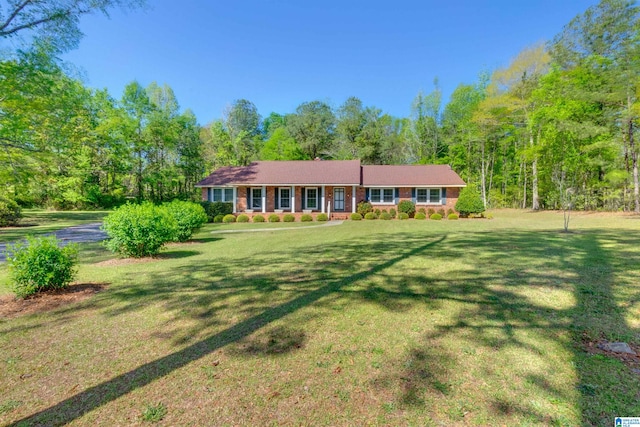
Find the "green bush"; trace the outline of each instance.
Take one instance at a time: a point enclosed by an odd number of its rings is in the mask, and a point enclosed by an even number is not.
[[[253,220],[254,223],[261,223],[265,222],[265,220],[264,216],[257,214],[259,215],[255,215],[252,220]]]
[[[237,222],[240,223],[248,223],[250,219],[248,215],[244,214],[240,214],[236,219]]]
[[[453,209],[449,208],[448,208],[446,213],[448,214],[446,215],[455,214],[455,211]]]
[[[390,214],[386,212],[382,212],[379,218],[382,220],[391,220],[392,218]]]
[[[236,218],[235,215],[231,214],[228,214],[223,217],[223,223],[232,223],[236,222]]]
[[[295,216],[292,214],[285,214],[283,217],[283,221],[286,222],[295,222]]]
[[[177,229],[176,240],[182,242],[186,241],[191,238],[194,232],[203,226],[208,220],[205,210],[201,205],[192,202],[175,200],[173,201],[162,205],[167,211],[177,222]]]
[[[437,213],[443,217],[447,216],[446,215],[446,213],[444,209],[440,208],[441,209],[438,209],[436,213]]]
[[[0,197],[0,227],[4,227],[17,225],[17,224],[22,217],[21,210],[20,206],[12,199],[3,197]]]
[[[415,204],[410,200],[403,200],[399,202],[398,207],[398,212],[403,213],[407,213],[408,217],[412,217],[414,215],[415,211]]]
[[[224,218],[224,215],[216,215],[213,220],[214,223],[222,223]]]
[[[353,213],[350,215],[350,219],[356,221],[362,220],[363,218],[361,214],[357,213]]]
[[[268,220],[271,224],[272,223],[280,222],[280,218],[278,214],[271,214],[270,216],[269,214]]]
[[[204,209],[208,218],[208,222],[215,222],[215,218],[220,215],[224,217],[225,215],[232,214],[233,210],[233,204],[230,202],[215,202],[203,201],[199,203]]]
[[[437,212],[435,210],[434,208],[428,208],[427,211],[427,216],[429,217]]]
[[[312,222],[313,220],[313,219],[312,215],[308,214],[303,214],[301,217],[301,222]]]
[[[422,220],[426,219],[426,213],[421,212],[417,212],[414,216],[415,219],[418,220]]]
[[[374,212],[377,218],[381,213],[381,210],[378,208],[377,207],[374,211]]]
[[[126,204],[111,212],[104,220],[102,228],[110,238],[104,244],[112,252],[131,257],[139,257],[150,256],[158,254],[163,245],[176,239],[178,232],[178,223],[165,207],[159,207],[147,202],[139,205],[133,204]]]
[[[432,220],[440,220],[442,219],[442,215],[438,214],[440,213],[435,213],[430,216],[431,221]]]
[[[397,214],[397,212],[395,208],[390,208],[389,212],[391,217],[391,218],[395,219]]]
[[[321,213],[316,216],[317,221],[322,222],[328,221],[329,219],[328,215],[325,213]]]
[[[426,209],[423,207],[420,208],[416,211],[419,213],[421,213],[426,215]]]
[[[404,220],[409,219],[409,214],[408,214],[405,212],[401,212],[398,214],[398,218],[401,220]]]
[[[377,219],[376,214],[373,212],[369,212],[365,214],[364,217],[365,220],[373,220]]]
[[[373,212],[373,208],[370,202],[362,201],[357,204],[356,212],[362,216],[363,218],[368,212]]]
[[[478,192],[471,186],[466,186],[461,192],[455,206],[456,211],[459,211],[460,217],[465,218],[473,214],[482,214],[485,210],[482,200]]]
[[[448,214],[447,218],[450,220],[458,220],[459,218],[459,216],[458,215],[454,213],[449,213],[451,214]]]
[[[23,298],[40,291],[63,288],[67,286],[73,279],[77,271],[76,267],[78,251],[76,244],[71,244],[61,248],[57,239],[53,236],[36,238],[28,237],[26,244],[20,243],[9,246],[7,259],[10,276],[13,282],[13,290],[18,297]]]

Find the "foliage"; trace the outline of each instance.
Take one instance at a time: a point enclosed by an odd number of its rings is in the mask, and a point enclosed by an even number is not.
[[[437,213],[441,215],[443,218],[446,214],[444,209],[441,208],[437,210]]]
[[[391,214],[390,214],[387,212],[382,212],[380,215],[379,219],[384,220],[391,220],[392,218]]]
[[[156,423],[162,420],[167,414],[167,408],[163,403],[159,403],[155,405],[149,405],[151,404],[146,405],[141,415],[142,420],[147,422]]]
[[[239,214],[236,220],[239,223],[245,223],[249,222],[250,219],[248,215],[244,214]]]
[[[312,222],[313,220],[313,216],[309,214],[303,214],[301,217],[301,222]]]
[[[405,213],[410,217],[414,216],[415,210],[415,204],[410,200],[403,200],[399,202],[398,207],[398,212]]]
[[[18,223],[22,217],[21,209],[15,200],[8,198],[0,197],[0,227],[14,226],[18,224]]]
[[[433,213],[429,218],[432,220],[441,220],[443,218],[441,214],[437,213]]]
[[[356,212],[360,214],[360,215],[364,217],[367,213],[373,212],[373,208],[371,203],[364,201],[362,201],[357,204]]]
[[[461,191],[458,199],[455,206],[456,211],[458,211],[461,217],[465,218],[472,214],[478,214],[486,211],[480,196],[473,186],[467,186]]]
[[[228,214],[223,217],[223,223],[227,223],[225,224],[231,223],[235,223],[236,221],[236,216],[232,214]]]
[[[260,223],[265,222],[265,220],[264,216],[258,214],[258,215],[253,216],[252,221],[255,223]]]
[[[286,222],[294,222],[295,220],[295,216],[291,214],[285,214],[283,217],[283,221]]]
[[[435,209],[433,208],[428,208],[426,213],[429,218],[432,214],[436,213]]]
[[[300,144],[300,148],[304,154],[306,158],[314,159],[323,155],[329,150],[332,144],[335,130],[335,117],[330,106],[323,102],[319,101],[313,101],[311,102],[306,102],[297,107],[295,115],[294,113],[286,117],[287,129],[291,136]]]
[[[66,287],[74,278],[77,272],[76,267],[78,251],[77,245],[71,244],[61,248],[60,243],[54,236],[36,238],[28,237],[26,244],[18,243],[9,247],[7,260],[10,274],[13,284],[13,290],[18,297],[23,298],[38,292]]]
[[[216,215],[213,219],[213,222],[216,223],[222,223],[224,219],[225,215],[219,214],[220,215]]]
[[[390,208],[389,213],[391,217],[391,218],[395,219],[397,215],[397,212],[395,208]]]
[[[183,242],[191,238],[194,232],[201,228],[206,223],[208,219],[204,209],[201,205],[191,202],[176,200],[162,205],[175,220],[177,225],[176,241]]]
[[[449,213],[447,217],[450,220],[458,220],[459,218],[459,216],[457,214],[453,213]]]
[[[164,208],[146,202],[140,205],[132,204],[127,204],[118,208],[105,217],[102,228],[110,238],[104,244],[112,252],[131,257],[140,257],[157,255],[162,247],[167,243],[175,240],[178,234],[178,224],[175,218]]]
[[[422,220],[426,219],[426,213],[421,212],[417,212],[416,214],[415,212],[414,218],[417,220]]]
[[[350,219],[354,221],[358,221],[363,219],[362,215],[356,212],[357,213],[353,213],[350,215]]]
[[[420,208],[416,211],[419,213],[426,214],[426,209],[423,207]]]
[[[367,220],[373,220],[377,219],[377,217],[375,213],[373,212],[368,212],[364,215],[364,219]]]
[[[403,220],[404,220],[411,218],[408,216],[410,215],[405,212],[400,212],[398,215],[398,219]]]
[[[214,222],[215,217],[220,215],[224,216],[225,215],[232,214],[233,210],[233,204],[229,202],[224,202],[216,201],[218,202],[201,201],[200,204],[204,209],[208,218],[208,222]]]
[[[329,220],[329,218],[327,214],[325,213],[321,213],[317,215],[316,220],[320,222],[324,222]]]
[[[277,214],[270,214],[268,218],[268,222],[273,223],[280,222],[280,216]]]

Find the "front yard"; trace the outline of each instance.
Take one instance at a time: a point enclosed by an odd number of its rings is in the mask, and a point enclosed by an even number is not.
[[[133,263],[117,261],[98,244],[82,244],[79,283],[106,286],[91,298],[44,312],[0,319],[0,425],[144,425],[143,411],[159,404],[167,409],[161,425],[612,425],[614,416],[640,415],[640,363],[630,355],[625,361],[596,347],[605,341],[626,341],[637,350],[640,338],[640,217],[610,214],[585,214],[573,216],[570,233],[562,233],[562,213],[497,212],[494,220],[426,221],[348,221],[339,226],[256,233],[213,234],[209,231],[232,229],[240,224],[206,226],[191,243],[172,245],[157,259]],[[6,266],[0,263],[0,293],[8,293]],[[266,229],[274,224],[252,224]]]

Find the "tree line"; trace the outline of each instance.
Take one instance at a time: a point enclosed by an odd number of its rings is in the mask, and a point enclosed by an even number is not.
[[[351,96],[335,109],[323,101],[304,102],[288,115],[274,112],[262,118],[253,102],[243,99],[233,101],[221,117],[201,127],[190,110],[182,111],[169,85],[129,83],[118,100],[104,90],[91,90],[69,75],[44,42],[0,61],[0,181],[7,184],[6,190],[22,204],[45,205],[63,208],[108,207],[128,199],[160,201],[198,197],[192,186],[210,171],[221,166],[247,164],[255,160],[338,159],[361,159],[364,164],[404,164],[425,163],[450,164],[468,183],[479,189],[485,206],[542,209],[573,208],[640,211],[638,180],[638,118],[640,114],[640,26],[636,2],[624,0],[603,0],[569,22],[551,42],[525,48],[506,67],[480,74],[476,82],[459,85],[445,106],[437,79],[431,92],[417,94],[408,117],[394,117]]]

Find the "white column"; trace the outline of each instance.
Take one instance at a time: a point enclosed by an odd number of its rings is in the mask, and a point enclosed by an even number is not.
[[[291,212],[294,213],[295,213],[295,186],[292,186],[291,189]]]
[[[262,213],[266,213],[266,186],[262,186],[261,194],[262,198]]]
[[[237,187],[233,187],[233,213],[237,213]]]
[[[321,198],[321,204],[322,204],[321,208],[321,212],[324,213],[325,213],[325,185],[321,186],[321,193],[322,191]]]
[[[356,186],[352,186],[352,213],[355,213],[356,211]]]

